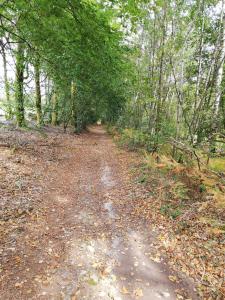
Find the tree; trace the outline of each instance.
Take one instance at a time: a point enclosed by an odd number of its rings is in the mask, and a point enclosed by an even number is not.
[[[148,134],[150,147],[153,151],[159,146],[172,138],[185,141],[195,146],[211,139],[211,134],[216,130],[212,128],[213,121],[217,132],[221,132],[223,128],[222,116],[223,98],[222,90],[224,74],[224,12],[223,1],[199,0],[201,1],[153,1],[149,2],[141,1],[136,2],[139,9],[143,12],[137,22],[138,29],[135,38],[130,45],[136,44],[136,52],[132,52],[131,59],[136,65],[136,77],[132,100],[128,102],[124,117],[125,121],[124,126],[130,124],[136,130]]]
[[[6,113],[6,117],[7,119],[11,119],[12,117],[12,107],[10,99],[10,86],[8,78],[7,65],[6,51],[5,46],[5,42],[4,44],[3,40],[0,40],[1,53],[2,55],[3,61],[4,77],[5,93],[7,109]]]
[[[15,91],[16,111],[17,126],[21,127],[25,125],[24,105],[24,79],[25,61],[24,50],[25,52],[24,44],[22,41],[18,41],[16,53],[16,72],[15,87]]]
[[[35,56],[34,71],[35,82],[36,100],[36,107],[37,125],[39,126],[41,125],[43,121],[42,118],[42,110],[41,95],[40,78],[40,60],[38,56],[36,58]]]

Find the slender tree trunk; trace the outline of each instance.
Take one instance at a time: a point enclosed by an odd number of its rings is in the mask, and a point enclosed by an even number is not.
[[[200,11],[200,17],[202,17],[201,24],[201,29],[199,45],[198,64],[197,79],[195,95],[195,101],[194,110],[196,110],[198,99],[199,94],[202,71],[202,60],[203,42],[203,38],[205,22],[205,1],[203,0],[202,3],[202,7]]]
[[[24,95],[23,91],[24,83],[24,67],[25,69],[24,60],[24,45],[23,43],[19,41],[17,46],[16,61],[16,71],[15,90],[16,112],[17,126],[21,127],[25,125],[24,108]]]
[[[57,105],[58,107],[58,102],[57,98],[56,91],[54,91],[52,97],[52,112],[51,117],[52,125],[56,126],[58,121],[58,110]]]
[[[74,127],[74,132],[76,132],[77,128],[77,119],[76,104],[76,98],[75,100],[76,92],[76,87],[74,81],[72,81],[71,84],[71,93],[72,109],[72,119]]]
[[[158,98],[156,110],[156,117],[155,130],[157,137],[157,141],[158,139],[158,135],[161,129],[161,116],[162,112],[163,92],[163,85],[164,71],[163,73],[164,64],[165,48],[164,50],[165,45],[166,33],[166,17],[167,9],[166,2],[163,9],[162,29],[162,36],[160,48],[161,48],[161,54],[159,68],[159,72],[158,91]]]
[[[193,131],[195,134],[198,130],[198,117],[197,108],[201,100],[199,99],[201,82],[202,77],[202,73],[203,53],[203,46],[204,38],[203,40],[204,35],[205,21],[205,0],[203,0],[201,4],[201,7],[199,11],[199,18],[201,18],[201,27],[199,43],[198,52],[198,60],[197,79],[195,91],[195,98],[193,110],[192,124],[191,126],[193,127]]]
[[[53,89],[52,91],[52,83],[49,77],[47,75],[45,82],[45,104],[46,110],[44,114],[44,116],[47,112],[47,115],[48,123],[51,123],[51,110],[52,104],[51,102]]]
[[[49,99],[50,89],[49,84],[50,86],[49,81],[49,80],[48,76],[46,76],[45,83],[45,105],[48,105],[49,103]]]
[[[223,12],[223,16],[221,18],[221,40],[220,51],[219,49],[220,55],[218,61],[218,68],[216,80],[215,85],[215,93],[214,112],[214,124],[218,118],[219,111],[221,98],[222,90],[221,85],[223,77],[224,62],[225,56],[225,24],[224,26],[225,20],[225,16]],[[224,4],[223,7],[224,9]]]
[[[175,136],[176,140],[178,140],[180,136],[181,127],[182,117],[182,108],[183,102],[182,104],[183,99],[182,95],[182,91],[181,94],[181,95],[180,99],[177,98],[176,116],[176,132]],[[184,66],[183,52],[183,48],[181,53],[182,58],[181,63],[180,78],[180,83],[179,81],[180,88],[180,92],[183,88],[184,80]],[[176,152],[176,148],[174,146],[173,148],[173,156],[174,156]]]
[[[42,111],[41,96],[40,79],[40,62],[39,58],[36,58],[36,60],[34,66],[35,83],[36,99],[36,114],[37,126],[39,126],[41,125],[43,120],[42,119]]]
[[[5,91],[5,95],[7,104],[6,118],[8,119],[12,119],[12,108],[10,100],[10,87],[8,79],[7,66],[7,60],[6,55],[5,48],[1,40],[1,49],[3,61],[4,80]]]

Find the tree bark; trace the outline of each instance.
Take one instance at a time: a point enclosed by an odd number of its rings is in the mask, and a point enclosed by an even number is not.
[[[74,132],[76,132],[77,128],[77,119],[76,104],[75,98],[76,96],[76,87],[74,81],[72,81],[71,84],[71,93],[72,109],[72,120],[74,127]]]
[[[56,126],[58,121],[58,113],[57,109],[58,103],[56,92],[57,91],[54,91],[52,97],[52,110],[51,119],[52,119],[51,121],[52,125]]]
[[[5,95],[6,99],[7,107],[6,115],[6,119],[12,119],[12,108],[10,100],[10,87],[8,79],[7,66],[7,60],[6,56],[5,47],[2,41],[0,41],[1,47],[1,51],[3,60],[3,64],[4,80]]]
[[[37,126],[41,126],[42,122],[43,122],[42,117],[42,112],[41,95],[40,78],[40,61],[38,57],[37,56],[34,66],[35,83],[36,99],[36,114]]]
[[[25,67],[24,62],[24,44],[20,41],[19,41],[17,46],[16,59],[16,73],[15,90],[16,110],[16,114],[17,124],[20,128],[21,127],[25,125],[24,106],[24,95],[23,91],[24,83],[24,71]]]
[[[165,2],[163,9],[162,29],[162,36],[160,48],[161,52],[160,59],[159,68],[159,72],[158,91],[158,95],[156,111],[155,131],[157,140],[157,144],[158,142],[158,136],[161,129],[161,119],[163,99],[163,84],[164,74],[163,70],[164,66],[165,47],[166,33],[166,21],[167,9],[167,5]]]
[[[225,56],[225,28],[224,22],[225,24],[224,5],[224,1],[222,1],[221,23],[221,33],[220,31],[221,36],[221,40],[219,52],[221,54],[219,54],[217,74],[215,85],[215,93],[214,112],[214,126],[218,117],[219,111],[221,98],[222,90],[221,85],[223,77],[224,62]]]

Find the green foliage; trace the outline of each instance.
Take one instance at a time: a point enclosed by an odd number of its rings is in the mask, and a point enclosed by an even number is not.
[[[215,158],[210,158],[209,163],[209,168],[217,172],[225,172],[225,158],[223,157],[213,157]]]
[[[202,193],[206,191],[206,186],[204,184],[200,184],[199,189],[200,192]]]
[[[179,208],[175,208],[170,204],[164,204],[166,205],[162,205],[160,209],[160,212],[165,215],[173,219],[175,219],[181,215],[182,213],[182,212]]]
[[[69,124],[73,124],[77,132],[81,131],[86,125],[100,119],[104,122],[121,128],[122,134],[121,142],[131,149],[143,147],[149,151],[158,151],[171,138],[189,143],[193,145],[203,143],[214,132],[221,132],[225,127],[224,75],[219,79],[224,61],[219,57],[223,51],[222,40],[224,25],[221,20],[222,15],[217,8],[219,1],[163,1],[131,0],[127,1],[113,0],[106,1],[68,0],[18,0],[14,1],[4,1],[0,7],[1,21],[0,35],[6,42],[7,47],[15,44],[14,55],[16,59],[16,69],[24,73],[15,83],[15,90],[11,93],[16,95],[17,118],[21,119],[22,124],[24,106],[29,111],[35,107],[35,95],[28,95],[30,102],[23,93],[25,82],[22,77],[32,77],[32,68],[38,60],[39,71],[49,83],[49,91],[42,108],[45,121],[50,120],[51,115],[57,110],[58,123],[63,123],[65,127]],[[215,114],[216,98],[220,94],[221,100]],[[58,104],[54,107],[52,96],[56,94]],[[133,133],[122,132],[129,127]],[[20,55],[16,49],[22,48]],[[173,155],[181,154],[173,150]],[[72,85],[74,90],[72,95]]]
[[[145,174],[141,175],[137,180],[137,182],[142,184],[146,183],[146,182],[148,178],[149,177]]]
[[[189,190],[187,186],[181,182],[177,181],[175,185],[173,187],[173,193],[175,197],[181,200],[185,200],[188,199],[188,192]]]
[[[159,0],[148,4],[143,2],[136,5],[147,14],[141,13],[142,21],[136,39],[137,50],[129,55],[136,64],[133,80],[133,94],[127,103],[122,115],[118,121],[118,126],[139,130],[139,135],[148,133],[149,137],[147,142],[149,151],[159,150],[170,138],[183,142],[192,146],[201,145],[204,141],[209,140],[213,131],[222,133],[224,126],[224,89],[225,77],[223,71],[224,60],[219,53],[223,52],[223,32],[225,31],[222,12],[217,9],[219,1],[177,1],[173,2]],[[221,93],[219,106],[216,112],[216,97]],[[172,150],[173,155],[178,155],[178,161],[181,152]],[[188,163],[191,159],[182,154],[184,161]],[[132,137],[132,148],[136,139]],[[220,83],[219,74],[223,75]]]
[[[13,2],[5,2],[0,8],[3,15],[4,29],[0,32],[3,36],[9,34],[12,41],[22,43],[25,48],[25,57],[21,59],[22,63],[34,64],[37,55],[40,61],[40,68],[50,81],[52,89],[57,90],[57,97],[60,122],[71,122],[80,129],[86,126],[86,124],[100,118],[110,122],[115,121],[122,110],[126,99],[128,80],[125,74],[130,68],[126,54],[127,50],[122,43],[123,37],[120,26],[115,26],[116,21],[113,7],[106,7],[96,1],[75,0],[69,1],[40,0],[34,1],[18,0]],[[75,82],[76,90],[75,98],[71,99],[70,91],[71,87],[71,82]],[[14,19],[19,19],[15,28]],[[20,90],[16,87],[16,93]],[[47,105],[49,111],[49,102]]]
[[[134,150],[141,147],[147,147],[149,140],[149,135],[142,132],[138,130],[132,129],[124,129],[121,133],[120,137],[119,144],[122,145],[126,146],[129,150]]]

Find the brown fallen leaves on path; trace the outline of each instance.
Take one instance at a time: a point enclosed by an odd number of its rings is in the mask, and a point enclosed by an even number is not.
[[[166,256],[169,260],[169,264],[174,270],[178,270],[194,279],[197,285],[198,294],[201,299],[225,299],[225,233],[224,229],[225,211],[225,195],[220,199],[217,193],[212,193],[212,189],[207,184],[209,181],[215,185],[215,191],[218,184],[217,179],[203,173],[194,171],[187,168],[175,167],[163,172],[157,170],[157,165],[156,168],[145,168],[144,172],[147,179],[144,183],[145,188],[149,190],[150,196],[148,199],[141,199],[138,205],[135,209],[135,215],[141,215],[155,226],[157,233],[157,238],[154,242],[154,247],[161,256]],[[141,169],[138,164],[135,175],[139,178],[143,175],[143,164]]]
[[[171,223],[159,211],[155,196],[150,193],[158,188],[158,177],[154,178],[151,188],[139,182],[134,182],[132,172],[135,166],[143,161],[140,156],[118,149],[101,127],[95,127],[79,136],[68,133],[64,134],[60,128],[46,127],[42,132],[6,130],[0,132],[0,139],[15,146],[1,148],[0,156],[1,192],[1,209],[0,213],[1,223],[1,265],[0,274],[1,292],[0,299],[87,299],[91,300],[110,299],[118,300],[125,299],[204,299],[204,288],[198,297],[194,289],[195,285],[182,271],[195,278],[191,272],[186,272],[190,251],[182,250],[182,245],[186,246],[189,241],[183,233],[175,243]],[[193,258],[205,262],[203,257],[195,257],[196,252],[192,252]],[[205,282],[204,276],[199,272],[201,283]],[[183,252],[186,261],[181,265]],[[205,273],[208,277],[209,271],[205,266]],[[170,268],[165,257],[169,257]],[[189,243],[194,243],[195,235]],[[195,269],[201,270],[201,265]],[[207,290],[208,295],[212,292]],[[178,269],[182,272],[174,271]]]

